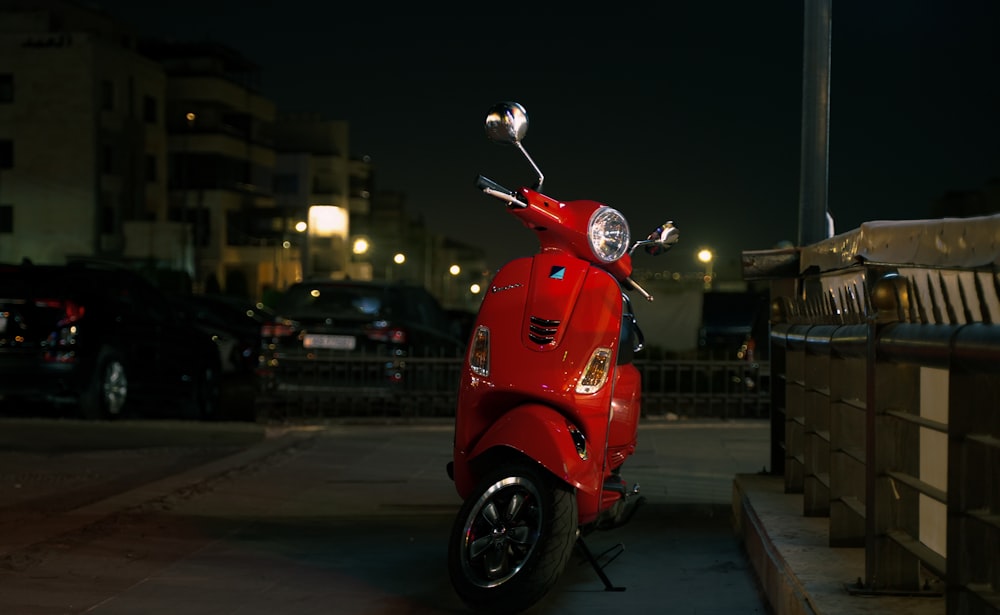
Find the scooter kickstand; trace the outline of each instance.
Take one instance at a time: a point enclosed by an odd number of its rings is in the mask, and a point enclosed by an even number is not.
[[[599,557],[603,557],[614,550],[615,552],[606,563],[602,566],[586,545],[582,536],[578,536],[576,541],[579,548],[583,553],[585,557],[605,585],[605,591],[614,591],[621,592],[626,590],[625,587],[613,585],[603,569],[607,565],[616,559],[624,550],[624,545],[620,543],[601,553]]]

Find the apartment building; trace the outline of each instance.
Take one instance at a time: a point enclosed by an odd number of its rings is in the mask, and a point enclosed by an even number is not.
[[[399,267],[388,266],[397,251],[410,255],[409,278],[423,282],[443,299],[448,288],[455,303],[465,304],[466,293],[453,289],[468,274],[481,279],[483,250],[457,244],[433,233],[406,213],[403,194],[376,190],[372,161],[350,157],[349,122],[324,120],[317,115],[281,113],[261,89],[261,67],[226,45],[208,42],[168,42],[147,38],[109,15],[70,0],[0,0],[0,262],[62,263],[69,259],[102,259],[147,269],[182,272],[193,292],[225,292],[258,299],[304,277],[384,278]],[[366,239],[378,249],[356,255],[352,249],[356,239]],[[462,260],[462,276],[442,273],[456,260]]]
[[[281,217],[272,192],[276,156],[274,137],[275,103],[259,93],[260,67],[226,46],[214,43],[182,43],[142,40],[139,47],[141,54],[158,62],[166,76],[165,125],[169,153],[167,190],[169,199],[168,222],[181,225],[189,231],[185,245],[188,271],[192,274],[194,289],[256,295],[262,288],[277,288],[288,275],[284,265],[295,260],[279,258],[284,250],[281,234],[274,220]],[[124,256],[131,259],[140,256],[139,250],[130,249]]]
[[[274,185],[276,201],[281,213],[280,229],[284,250],[296,252],[301,262],[300,277],[370,277],[349,269],[351,262],[348,257],[352,215],[351,180],[352,165],[348,154],[349,140],[349,122],[322,119],[318,114],[280,114],[275,127],[279,149]],[[355,203],[354,209],[367,214],[367,205]],[[286,259],[294,259],[296,254],[285,254]]]
[[[0,261],[64,262],[67,257],[106,258],[121,256],[126,250],[126,223],[133,220],[167,221],[167,142],[163,124],[167,81],[162,67],[136,52],[136,35],[104,16],[63,2],[0,0],[0,237]],[[184,253],[178,249],[160,255],[176,266],[183,261]],[[167,236],[181,236],[180,226],[166,226],[160,231]]]

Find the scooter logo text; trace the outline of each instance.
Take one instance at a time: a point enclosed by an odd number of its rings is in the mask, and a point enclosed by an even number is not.
[[[500,292],[517,288],[524,286],[520,283],[516,283],[508,285],[499,287],[495,286],[491,287],[491,292],[494,293]]]

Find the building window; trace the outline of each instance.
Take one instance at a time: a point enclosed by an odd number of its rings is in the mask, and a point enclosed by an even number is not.
[[[14,160],[14,156],[13,141],[9,140],[0,140],[0,169],[9,169],[13,168]]]
[[[8,73],[0,74],[0,103],[8,103],[13,102],[14,94],[13,75]]]
[[[114,221],[115,217],[113,208],[109,207],[102,208],[101,225],[101,232],[104,234],[110,234],[114,233]]]
[[[143,117],[145,122],[149,124],[156,124],[158,120],[158,113],[157,100],[151,96],[145,96],[143,104]]]
[[[113,110],[115,108],[114,101],[115,94],[113,81],[105,80],[101,82],[101,98],[102,110],[109,111]]]
[[[295,174],[275,174],[273,181],[275,194],[297,194],[299,191],[299,177]]]
[[[115,218],[114,195],[109,191],[101,191],[100,198],[100,232],[103,234],[112,234],[115,230]]]
[[[148,153],[145,157],[146,182],[153,182],[157,181],[157,157]]]
[[[0,233],[7,233],[5,234],[13,233],[13,205],[0,205]]]
[[[103,151],[103,173],[110,174],[114,173],[114,149],[110,146],[104,146]]]

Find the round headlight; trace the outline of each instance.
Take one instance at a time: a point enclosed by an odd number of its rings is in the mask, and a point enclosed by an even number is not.
[[[603,262],[613,262],[624,256],[629,249],[630,239],[630,232],[628,224],[624,216],[619,212],[611,207],[603,206],[596,210],[590,218],[588,229],[588,237],[591,249],[595,256]]]

